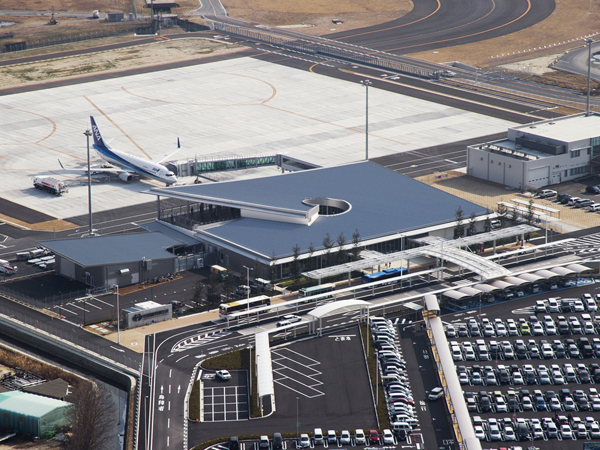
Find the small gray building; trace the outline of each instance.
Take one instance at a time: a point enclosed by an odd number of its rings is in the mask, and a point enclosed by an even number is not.
[[[124,286],[134,284],[175,272],[175,262],[177,257],[174,253],[176,249],[185,247],[186,243],[159,232],[100,236],[94,237],[44,241],[38,243],[56,254],[56,270],[58,274],[71,279],[83,282],[90,286],[105,286],[109,288],[115,285]]]
[[[164,305],[153,301],[148,301],[144,302],[138,303],[133,307],[122,310],[122,323],[128,328],[133,328],[172,319],[172,304],[168,304]]]
[[[600,162],[600,114],[594,113],[587,115],[583,113],[575,115],[509,128],[507,139],[474,145],[467,148],[467,173],[474,177],[521,189],[536,189],[576,179],[586,175],[598,173]]]

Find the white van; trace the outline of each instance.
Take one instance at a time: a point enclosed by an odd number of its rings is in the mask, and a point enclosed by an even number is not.
[[[591,205],[589,205],[589,211],[593,212],[598,211],[600,211],[600,203],[595,203]]]
[[[406,422],[395,422],[391,424],[392,429],[396,432],[402,432],[406,434],[410,433],[412,431],[412,427]]]
[[[314,431],[314,444],[322,444],[324,443],[324,439],[322,429],[318,428],[315,428]]]

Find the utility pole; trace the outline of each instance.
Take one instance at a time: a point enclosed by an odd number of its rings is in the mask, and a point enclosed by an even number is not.
[[[114,289],[116,290],[116,294],[117,316],[117,321],[118,339],[118,344],[120,344],[120,316],[119,297],[119,287],[118,285],[114,285]]]
[[[88,194],[89,216],[89,236],[93,236],[92,219],[92,214],[91,191],[91,177],[90,154],[90,137],[92,134],[88,128],[84,133],[87,138],[87,161],[88,183]]]
[[[366,125],[365,130],[366,130],[365,134],[366,138],[366,146],[365,150],[366,152],[365,160],[367,161],[369,160],[368,145],[368,126],[369,122],[368,115],[368,90],[369,86],[371,86],[374,84],[368,79],[361,81],[361,85],[365,86],[366,90]]]
[[[593,39],[589,38],[584,41],[587,44],[588,48],[588,62],[587,85],[587,93],[586,112],[586,116],[590,116],[590,89],[591,67],[591,56]]]

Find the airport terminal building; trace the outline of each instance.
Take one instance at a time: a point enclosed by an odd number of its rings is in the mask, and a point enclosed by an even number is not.
[[[156,223],[166,235],[175,230],[201,242],[205,265],[218,264],[239,273],[246,267],[253,268],[253,277],[280,279],[290,275],[290,263],[297,258],[303,271],[351,261],[353,248],[367,249],[384,254],[404,250],[418,244],[416,240],[430,235],[453,240],[457,209],[462,209],[467,229],[469,216],[473,215],[478,232],[483,229],[483,222],[490,212],[482,207],[373,163],[364,161],[340,166],[301,171],[268,177],[209,184],[152,188],[148,193],[157,196],[158,219]],[[185,206],[174,209],[166,208],[164,199],[182,199]]]
[[[467,175],[523,190],[528,189],[536,190],[543,187],[577,179],[590,174],[598,174],[600,167],[600,114],[594,113],[588,115],[583,113],[575,115],[537,122],[508,129],[507,139],[467,147]]]

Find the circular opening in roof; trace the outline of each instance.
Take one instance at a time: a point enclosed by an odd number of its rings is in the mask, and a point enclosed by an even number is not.
[[[352,206],[347,202],[343,200],[329,198],[319,197],[314,197],[303,200],[303,203],[312,206],[319,206],[319,216],[330,216],[343,214],[351,210]]]

